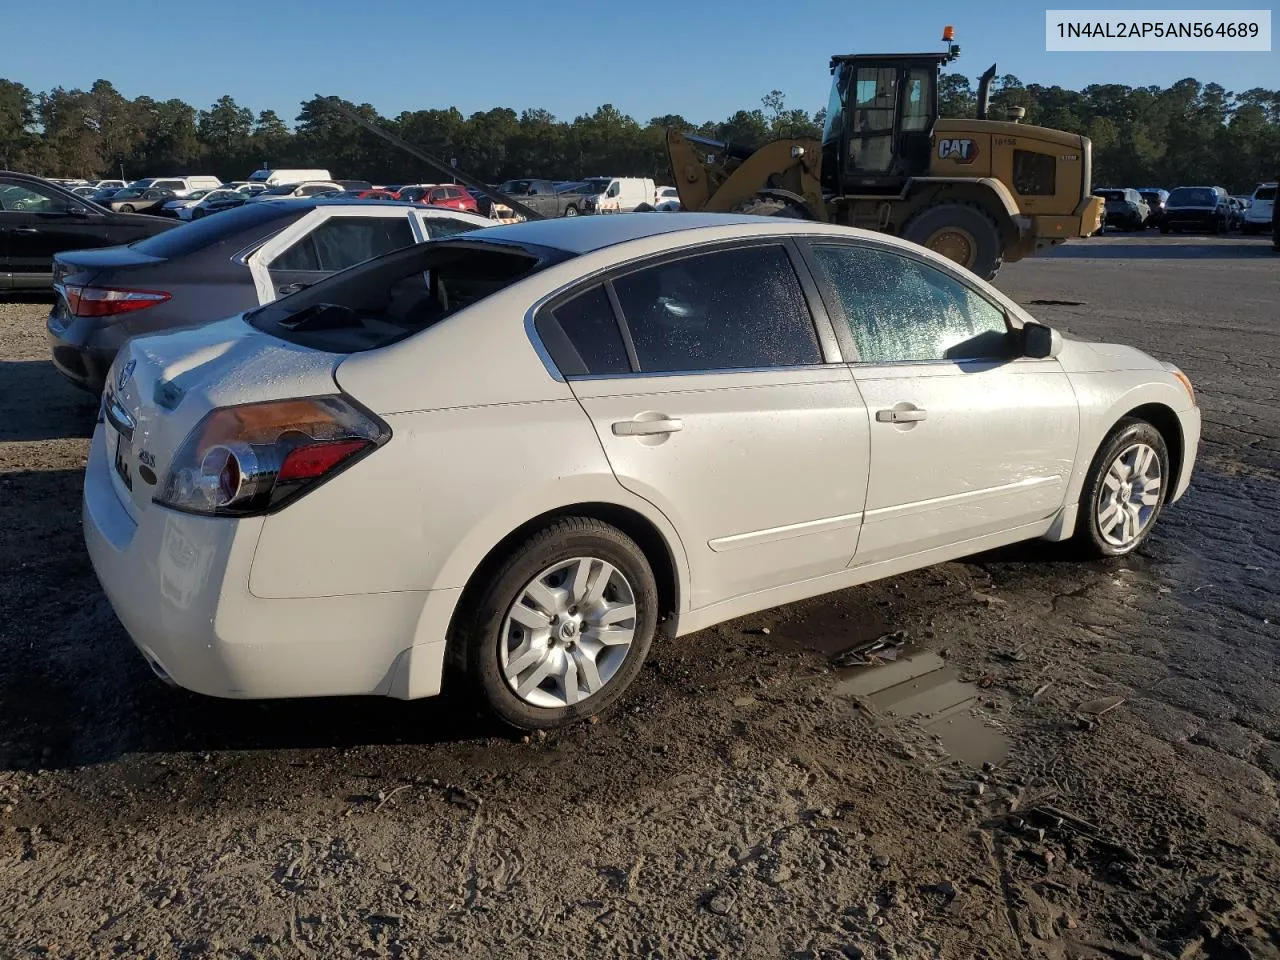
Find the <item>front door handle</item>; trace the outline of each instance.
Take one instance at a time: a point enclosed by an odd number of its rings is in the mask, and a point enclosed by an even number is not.
[[[29,227],[17,227],[19,228],[14,228],[12,232],[18,234],[35,234],[39,232],[37,228]]]
[[[277,289],[280,295],[287,296],[306,288],[310,284],[303,282],[295,282],[282,285]]]
[[[876,422],[899,423],[917,422],[927,420],[927,411],[920,409],[884,409],[876,412]]]
[[[650,436],[680,432],[683,428],[683,420],[676,418],[662,418],[647,420],[629,420],[612,423],[612,431],[615,436]]]

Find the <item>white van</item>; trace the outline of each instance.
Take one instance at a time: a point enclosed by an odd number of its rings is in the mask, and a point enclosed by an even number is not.
[[[586,182],[596,188],[597,193],[585,196],[584,207],[594,213],[613,213],[632,212],[642,204],[653,207],[655,198],[655,185],[653,179],[641,178],[599,177],[601,178],[589,178]]]
[[[1278,183],[1265,183],[1257,186],[1252,196],[1252,201],[1245,213],[1242,224],[1242,232],[1246,234],[1257,234],[1270,228],[1272,222],[1274,205],[1277,199]]]
[[[310,181],[328,181],[332,179],[329,171],[324,169],[260,169],[252,172],[249,177],[249,183],[260,183],[273,186]]]

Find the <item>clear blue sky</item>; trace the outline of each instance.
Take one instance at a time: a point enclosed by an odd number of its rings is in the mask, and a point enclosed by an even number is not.
[[[39,90],[90,86],[96,78],[110,79],[125,96],[176,97],[203,108],[225,93],[256,111],[270,107],[291,125],[301,101],[321,92],[372,104],[385,116],[409,109],[456,106],[465,114],[495,106],[541,107],[566,120],[608,101],[642,122],[655,115],[676,112],[696,122],[724,119],[736,109],[756,107],[769,89],[782,89],[790,106],[814,111],[825,104],[831,53],[937,50],[943,25],[954,24],[963,55],[953,68],[975,78],[991,63],[1024,81],[1077,87],[1106,82],[1167,85],[1186,76],[1220,83],[1230,90],[1280,86],[1280,53],[1047,53],[1044,49],[1045,4],[975,0],[900,2],[877,0],[592,0],[494,0],[478,4],[388,0],[334,3],[323,0],[221,0],[199,4],[156,0],[59,0],[55,5],[5,2],[0,76]],[[1265,3],[1201,1],[1181,8],[1263,8]],[[1052,7],[1139,7],[1145,4],[1055,3]],[[196,25],[194,10],[208,11],[207,26]],[[774,21],[777,10],[787,11],[788,22]],[[69,36],[59,36],[57,24],[68,24]]]

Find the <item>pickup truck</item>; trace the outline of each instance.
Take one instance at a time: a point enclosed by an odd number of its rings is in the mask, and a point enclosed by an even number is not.
[[[578,216],[583,210],[583,196],[568,192],[558,193],[554,181],[537,179],[518,179],[506,181],[498,187],[499,192],[512,197],[539,213],[547,217]]]

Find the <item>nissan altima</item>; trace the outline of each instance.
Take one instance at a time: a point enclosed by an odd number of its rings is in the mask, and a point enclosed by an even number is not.
[[[846,228],[773,218],[687,214],[676,217],[568,218],[486,229],[389,253],[246,313],[196,329],[136,338],[124,345],[110,370],[84,482],[84,530],[93,565],[118,616],[156,675],[188,689],[229,698],[372,694],[414,699],[466,684],[502,719],[522,729],[562,725],[606,709],[635,678],[650,646],[744,614],[1025,539],[1070,540],[1099,558],[1132,553],[1189,485],[1201,427],[1194,391],[1181,371],[1129,347],[1069,340],[954,264],[906,242]]]

